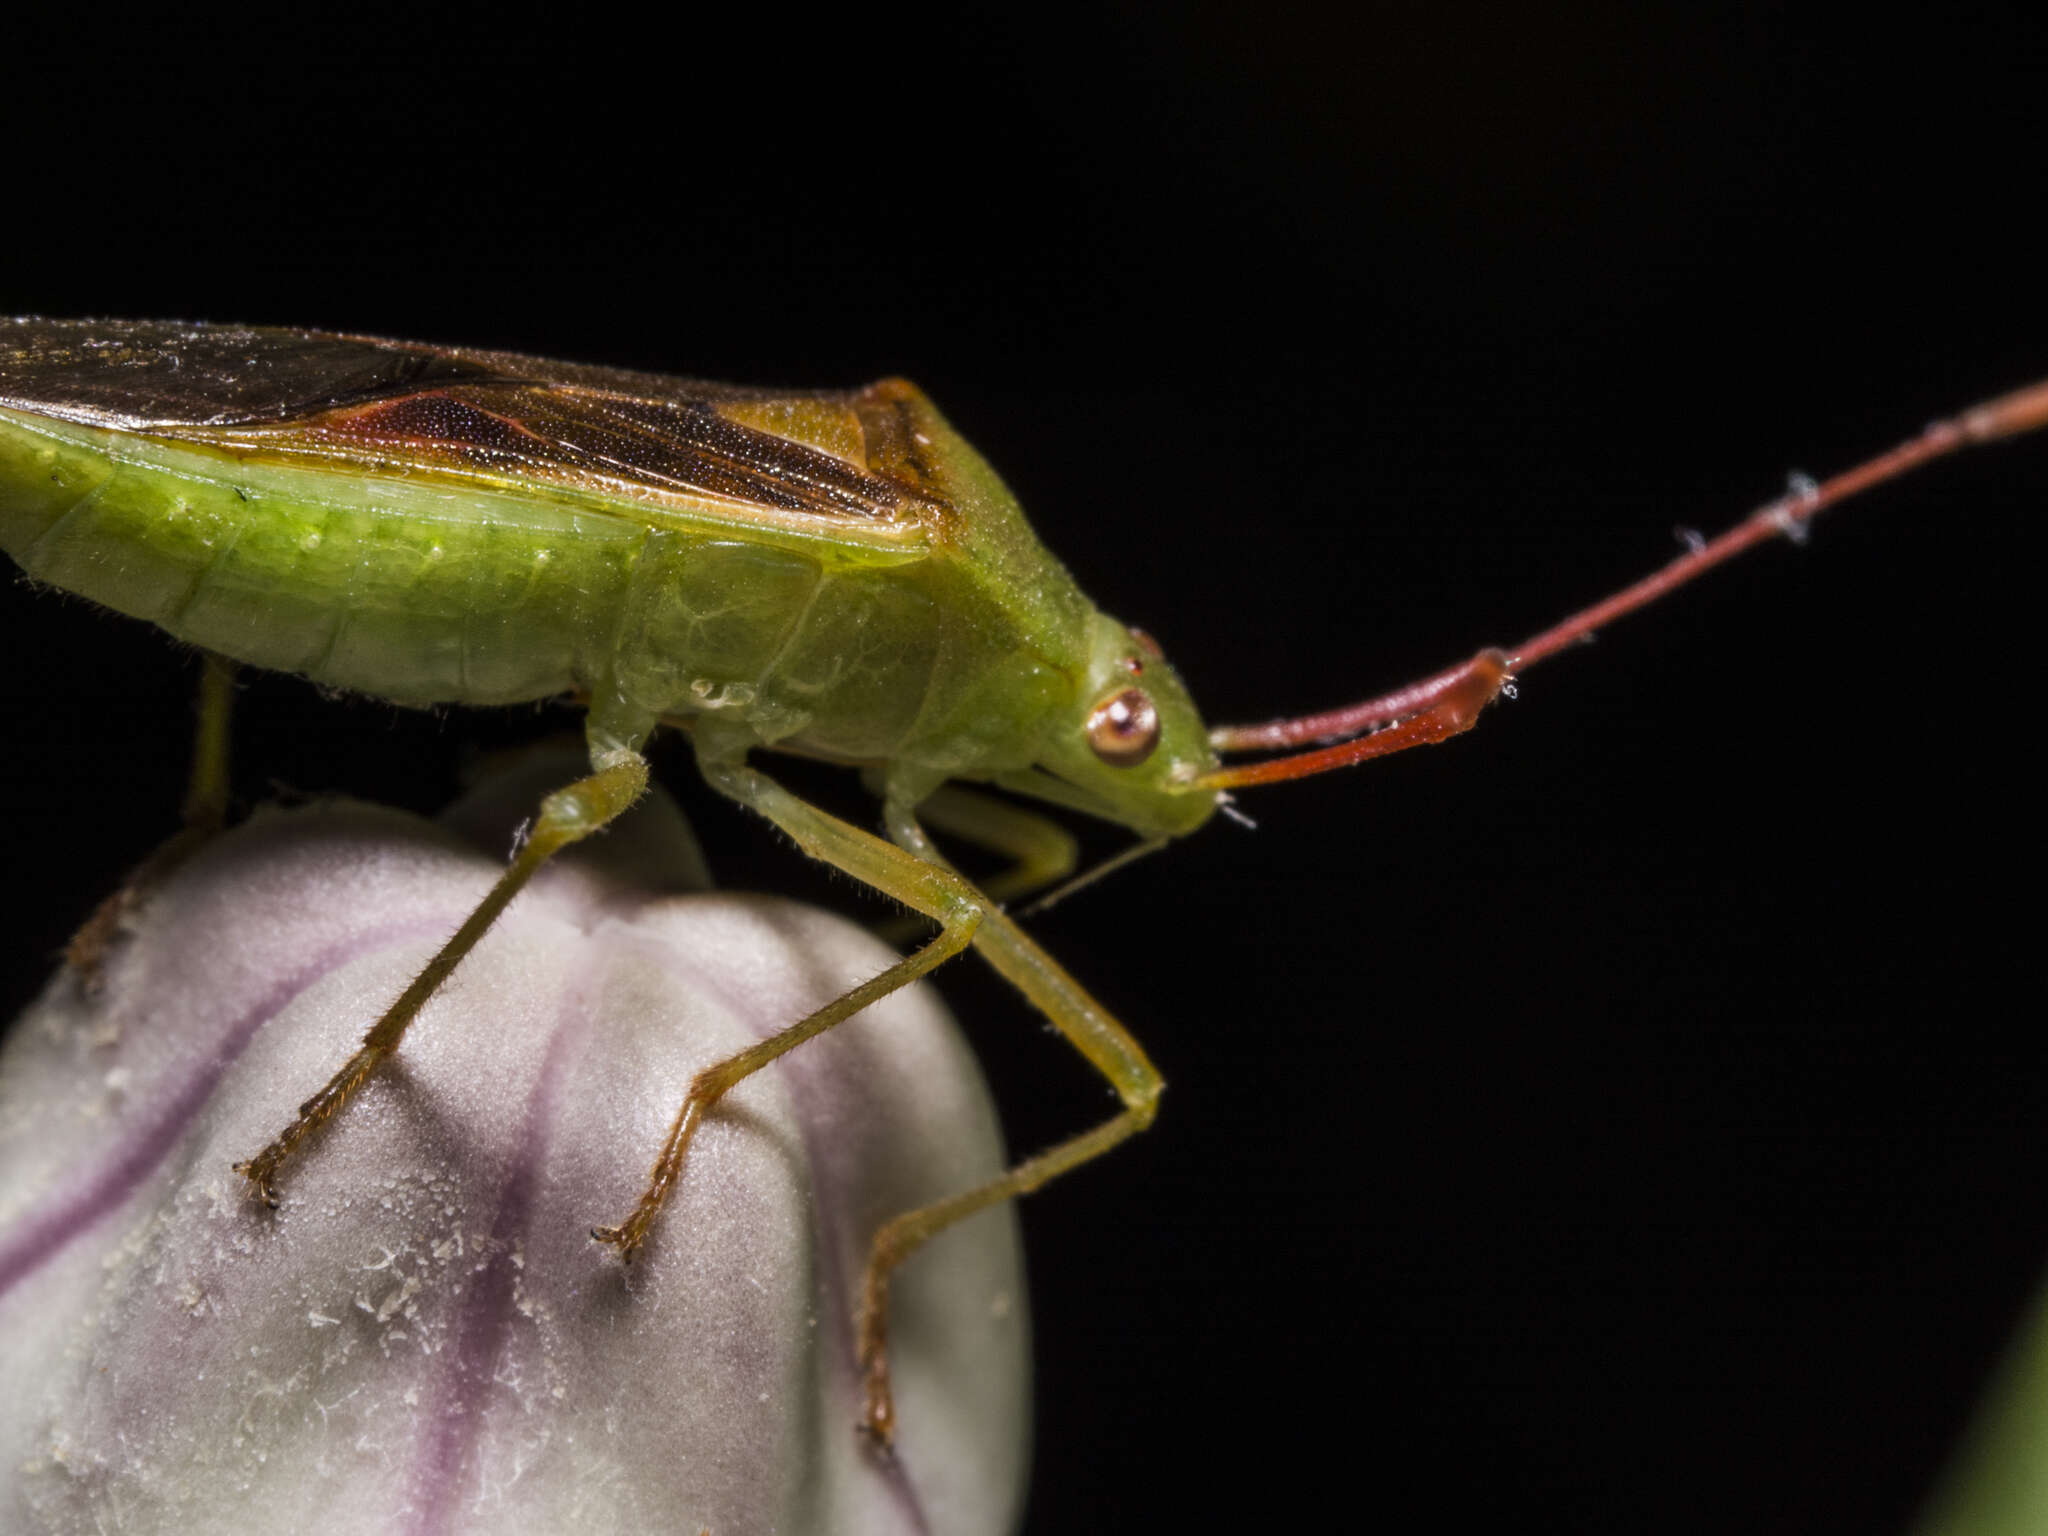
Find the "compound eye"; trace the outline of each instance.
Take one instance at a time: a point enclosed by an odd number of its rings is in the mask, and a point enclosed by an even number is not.
[[[1090,747],[1101,760],[1114,767],[1131,767],[1143,762],[1158,747],[1160,724],[1154,703],[1142,689],[1128,688],[1112,696],[1094,709],[1087,720],[1086,731]]]

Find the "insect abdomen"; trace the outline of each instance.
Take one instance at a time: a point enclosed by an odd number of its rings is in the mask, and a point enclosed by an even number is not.
[[[588,675],[608,650],[627,571],[644,527],[422,478],[377,479],[258,464],[90,428],[0,419],[0,542],[31,576],[156,624],[181,639],[242,661],[406,703],[508,703],[563,692]]]

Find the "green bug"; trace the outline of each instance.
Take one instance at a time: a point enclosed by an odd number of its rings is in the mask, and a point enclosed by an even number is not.
[[[1117,1115],[980,1187],[888,1221],[874,1238],[858,1332],[866,1430],[886,1442],[893,1428],[885,1346],[889,1272],[936,1231],[1093,1158],[1152,1122],[1162,1083],[1139,1044],[999,906],[1072,874],[1072,839],[1032,811],[961,786],[977,782],[1123,824],[1148,848],[1197,829],[1241,786],[1311,774],[1461,733],[1520,671],[1751,545],[1791,530],[1831,503],[1945,452],[2048,424],[2048,384],[1990,401],[1823,485],[1802,487],[1638,584],[1507,651],[1489,650],[1410,687],[1323,714],[1210,731],[1150,637],[1098,612],[1037,538],[996,475],[911,384],[812,393],[742,388],[459,349],[305,332],[155,323],[0,321],[0,543],[31,577],[156,624],[211,655],[406,704],[507,704],[571,694],[586,705],[591,774],[552,795],[495,889],[276,1139],[237,1167],[270,1204],[281,1168],[398,1044],[413,1017],[539,865],[631,806],[648,781],[642,745],[664,723],[685,728],[706,779],[820,858],[937,922],[940,931],[902,960],[764,1042],[697,1073],[635,1210],[592,1235],[631,1258],[679,1176],[700,1119],[737,1081],[971,945],[1022,991],[1114,1086]],[[763,747],[861,767],[881,795],[883,838],[789,794],[749,761]],[[201,830],[225,813],[226,671],[211,667],[190,816]],[[945,862],[926,826],[1013,857],[1012,870],[979,888]],[[1226,767],[1221,753],[1294,748],[1292,754]]]

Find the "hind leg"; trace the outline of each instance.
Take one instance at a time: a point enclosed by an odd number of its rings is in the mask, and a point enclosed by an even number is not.
[[[120,888],[106,898],[73,936],[64,950],[66,963],[87,990],[98,990],[105,958],[113,942],[152,889],[226,826],[230,795],[229,759],[235,663],[211,653],[204,654],[196,710],[196,728],[191,770],[182,809],[183,827],[131,872]]]

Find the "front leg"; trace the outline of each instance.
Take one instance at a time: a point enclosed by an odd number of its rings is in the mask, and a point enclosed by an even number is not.
[[[947,783],[931,793],[917,806],[922,822],[971,846],[1005,856],[1011,863],[979,882],[980,894],[1000,907],[1055,885],[1072,875],[1079,861],[1079,841],[1065,827],[1037,812],[990,795]],[[902,915],[874,925],[875,934],[893,947],[905,946],[925,930],[917,917]],[[944,863],[927,840],[921,849],[912,849],[931,862]]]
[[[894,1412],[886,1350],[889,1279],[892,1271],[940,1231],[986,1208],[1033,1191],[1054,1178],[1099,1156],[1152,1124],[1165,1082],[1137,1042],[1079,983],[1005,913],[993,909],[979,927],[973,945],[994,968],[1020,990],[1116,1089],[1124,1109],[1107,1121],[1018,1164],[997,1178],[941,1201],[900,1214],[883,1225],[873,1239],[858,1323],[858,1357],[864,1380],[863,1430],[886,1447],[894,1433]],[[892,800],[884,810],[890,833],[898,844],[936,862],[944,862],[909,806]]]

